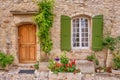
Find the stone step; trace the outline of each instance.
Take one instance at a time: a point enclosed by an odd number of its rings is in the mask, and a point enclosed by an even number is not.
[[[48,67],[49,63],[50,62],[40,62],[39,65],[39,71],[49,71]]]
[[[76,63],[76,67],[80,69],[81,71],[81,73],[90,73],[94,74],[95,72],[95,67],[93,62],[92,61],[84,60],[77,60]]]

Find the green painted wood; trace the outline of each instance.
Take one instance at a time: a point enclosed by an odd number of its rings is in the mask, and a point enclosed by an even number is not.
[[[102,44],[103,38],[103,15],[98,15],[94,17],[93,16],[92,23],[93,21],[92,25],[93,23],[92,30],[92,49],[96,51],[102,50],[103,46]]]
[[[64,51],[70,51],[71,49],[71,18],[67,16],[63,15],[61,17],[61,50]]]

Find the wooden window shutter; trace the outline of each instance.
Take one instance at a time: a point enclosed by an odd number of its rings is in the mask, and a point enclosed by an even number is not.
[[[61,17],[61,50],[64,51],[62,50],[66,51],[70,51],[71,49],[71,18],[67,16],[63,15]]]
[[[102,50],[103,46],[102,44],[103,38],[103,15],[98,15],[94,17],[93,16],[92,22],[93,22],[92,26],[93,24],[92,29],[92,48],[95,52],[96,51]]]

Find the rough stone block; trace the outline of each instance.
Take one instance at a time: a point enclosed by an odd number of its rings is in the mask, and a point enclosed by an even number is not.
[[[49,80],[58,80],[59,78],[58,79],[58,74],[53,74],[50,70],[49,75]]]
[[[93,62],[85,60],[80,60],[76,62],[76,67],[80,69],[81,71],[81,73],[95,73],[95,67]]]
[[[82,75],[79,73],[74,74],[72,73],[67,73],[67,80],[81,80]]]
[[[39,65],[39,70],[42,71],[49,71],[48,67],[49,63],[47,62],[40,62]]]

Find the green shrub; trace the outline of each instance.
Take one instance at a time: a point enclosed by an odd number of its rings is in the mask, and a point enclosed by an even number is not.
[[[35,65],[34,63],[34,67],[35,69],[39,69],[39,60]]]
[[[64,65],[68,64],[69,60],[69,59],[66,55],[66,53],[62,54],[60,58],[60,62]]]
[[[51,60],[50,59],[48,68],[52,71],[54,71],[55,67],[55,63],[54,60]]]
[[[0,52],[0,65],[3,69],[4,68],[8,65],[12,64],[14,60],[14,57],[12,55],[8,55],[2,52]]]
[[[103,45],[112,51],[115,49],[116,40],[115,42],[116,39],[109,36],[107,36],[107,37],[103,39]]]

